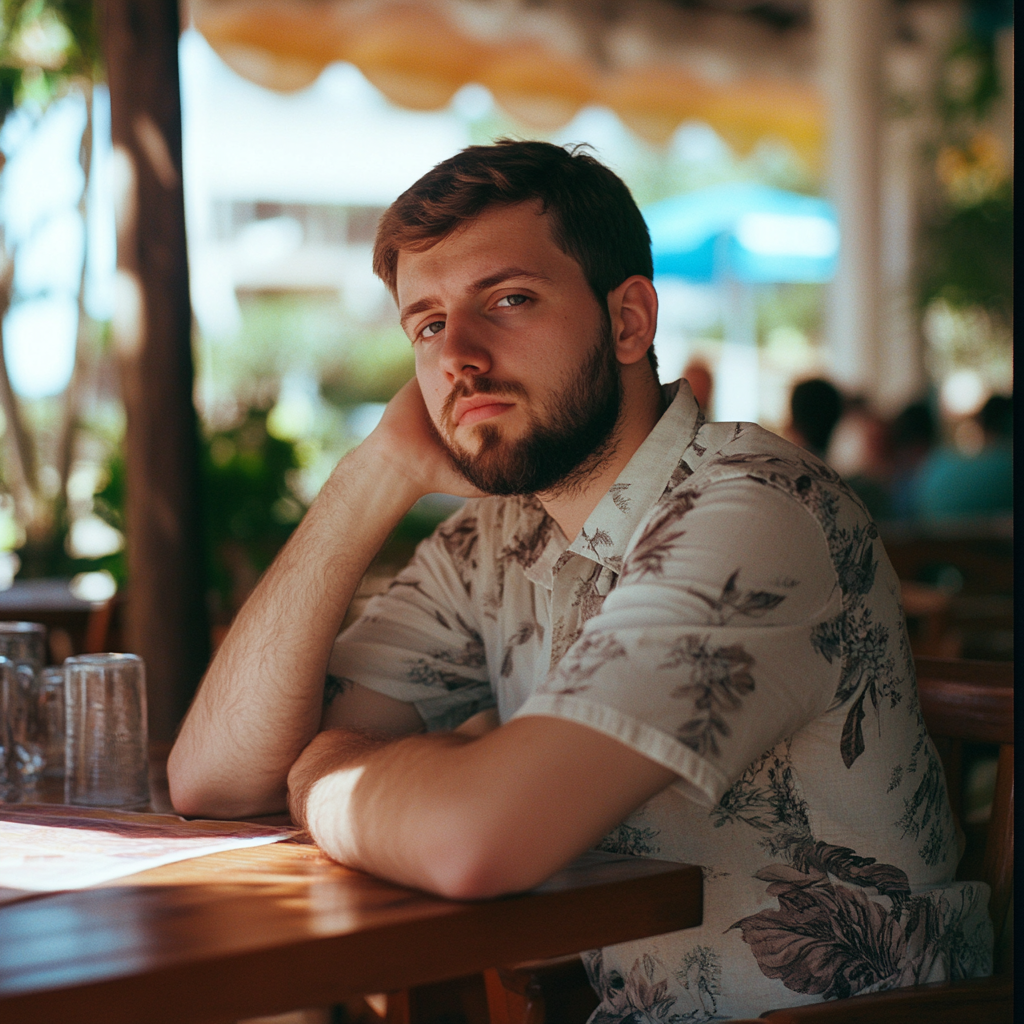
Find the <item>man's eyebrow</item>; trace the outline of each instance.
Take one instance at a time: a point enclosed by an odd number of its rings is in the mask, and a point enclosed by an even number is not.
[[[410,304],[401,311],[400,320],[400,324],[404,330],[407,320],[439,303],[439,299],[428,296]]]
[[[550,283],[551,279],[545,275],[540,273],[513,266],[508,266],[473,282],[467,289],[468,294],[473,294],[499,284],[505,281],[514,279],[527,280],[543,283]],[[404,328],[406,321],[438,304],[440,300],[432,296],[428,296],[411,303],[400,312],[400,325]]]
[[[478,280],[469,287],[468,292],[474,293],[512,279],[520,279],[531,280],[544,283],[550,283],[550,278],[540,273],[513,266],[509,266],[501,269],[492,274]]]

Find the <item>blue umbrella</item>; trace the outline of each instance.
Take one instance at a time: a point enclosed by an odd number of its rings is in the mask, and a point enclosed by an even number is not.
[[[715,416],[722,419],[756,420],[760,403],[758,358],[756,346],[756,285],[773,283],[826,282],[834,276],[839,248],[839,228],[834,208],[825,200],[757,184],[731,183],[711,187],[655,203],[642,211],[651,233],[655,277],[677,277],[693,283],[724,285],[730,295],[723,305],[726,334],[717,369]]]
[[[834,275],[839,245],[838,221],[832,205],[822,199],[756,184],[734,183],[714,186],[655,203],[642,211],[651,233],[655,275],[676,276],[697,284],[729,279],[745,283],[826,282]]]

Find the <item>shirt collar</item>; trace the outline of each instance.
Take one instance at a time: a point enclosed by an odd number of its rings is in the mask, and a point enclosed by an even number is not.
[[[662,387],[668,406],[656,425],[634,454],[615,482],[601,499],[568,550],[597,562],[616,573],[620,571],[628,543],[646,513],[665,490],[685,448],[693,441],[701,421],[698,405],[687,382],[682,379]]]

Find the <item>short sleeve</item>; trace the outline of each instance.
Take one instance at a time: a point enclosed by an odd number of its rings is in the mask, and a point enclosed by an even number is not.
[[[335,640],[327,672],[414,705],[430,731],[453,728],[476,712],[495,706],[486,665],[485,646],[469,599],[465,581],[452,559],[442,531],[460,530],[460,513],[431,537],[421,543],[409,564],[395,579],[387,592],[370,599],[362,616]],[[475,522],[468,520],[463,528],[475,530]]]
[[[840,659],[821,654],[821,626],[840,613],[841,593],[824,534],[816,519],[788,493],[756,480],[727,480],[658,503],[627,550],[618,584],[538,691],[519,709],[518,715],[547,715],[571,719],[610,735],[678,774],[677,788],[700,803],[712,806],[755,759],[826,711],[839,683]]]

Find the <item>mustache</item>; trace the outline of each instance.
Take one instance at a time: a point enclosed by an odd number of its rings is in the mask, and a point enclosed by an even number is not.
[[[527,398],[527,389],[521,384],[514,381],[502,381],[486,377],[478,377],[470,384],[461,379],[456,382],[451,391],[442,404],[441,413],[441,423],[450,423],[454,412],[454,408],[458,400],[480,394],[521,398]]]

